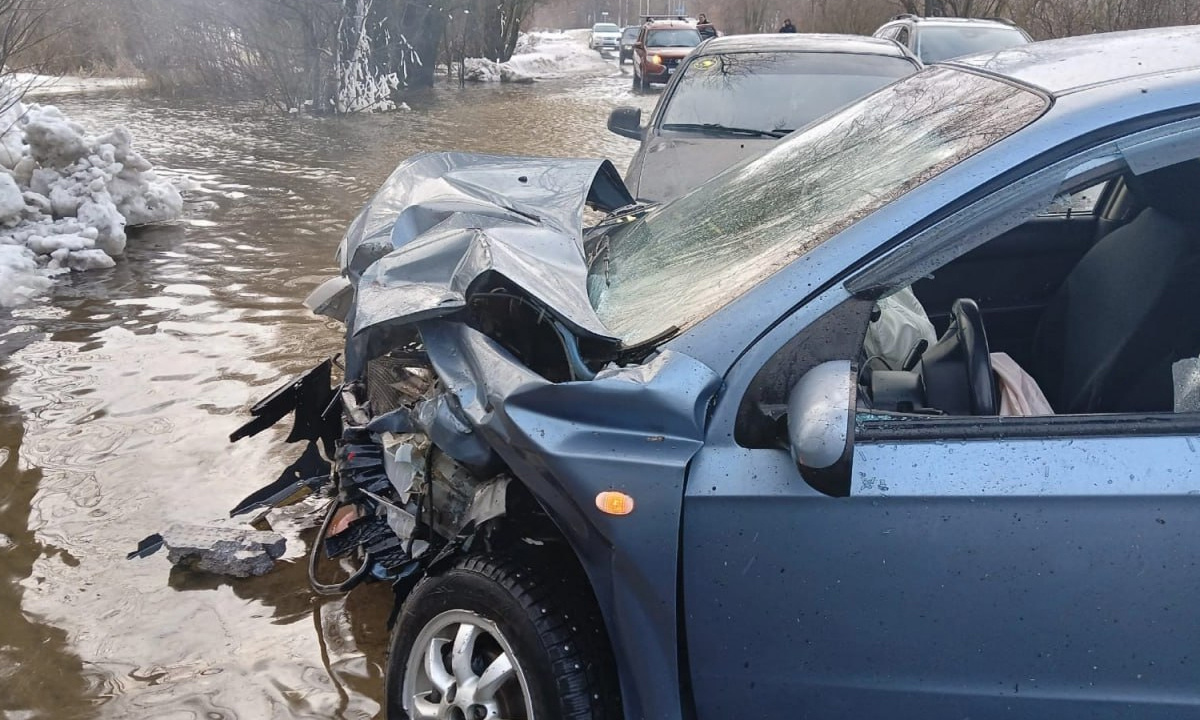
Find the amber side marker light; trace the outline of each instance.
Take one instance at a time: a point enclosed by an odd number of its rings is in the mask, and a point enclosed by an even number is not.
[[[634,509],[635,504],[633,498],[627,494],[616,491],[606,491],[598,493],[596,497],[596,506],[603,513],[616,516],[622,516],[630,514]]]

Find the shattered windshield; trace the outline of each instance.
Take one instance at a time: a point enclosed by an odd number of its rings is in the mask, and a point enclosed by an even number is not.
[[[594,250],[589,273],[589,298],[605,326],[630,346],[674,327],[685,328],[701,320],[850,225],[959,162],[1020,129],[1042,113],[1046,100],[1034,93],[979,75],[939,68],[907,78],[784,141],[768,154],[740,163],[690,193],[610,233]]]

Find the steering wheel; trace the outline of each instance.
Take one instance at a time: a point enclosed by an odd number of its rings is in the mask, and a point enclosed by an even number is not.
[[[895,370],[872,367],[867,380],[867,394],[875,407],[907,412],[922,412],[935,411],[954,416],[990,416],[999,414],[997,383],[993,372],[988,341],[979,308],[973,300],[963,298],[954,301],[951,308],[951,321],[948,328],[933,346],[922,350],[920,343],[910,354],[916,367],[909,369],[910,361],[904,361],[905,369]]]
[[[997,386],[990,357],[990,350],[980,310],[974,300],[961,298],[955,300],[951,308],[952,323],[950,329],[954,333],[965,365],[971,415],[999,415]]]

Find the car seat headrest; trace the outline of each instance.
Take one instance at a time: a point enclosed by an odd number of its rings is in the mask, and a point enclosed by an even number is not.
[[[1131,175],[1126,177],[1126,184],[1137,200],[1147,206],[1152,207],[1174,219],[1189,223],[1200,223],[1200,158],[1182,162],[1140,175]]]

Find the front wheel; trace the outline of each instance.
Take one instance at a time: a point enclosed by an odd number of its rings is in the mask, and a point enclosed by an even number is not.
[[[593,599],[558,576],[553,581],[520,563],[483,556],[469,556],[444,573],[423,580],[407,599],[393,633],[387,669],[388,717],[393,720],[481,720],[491,718],[510,720],[614,720],[621,716],[615,669]]]

